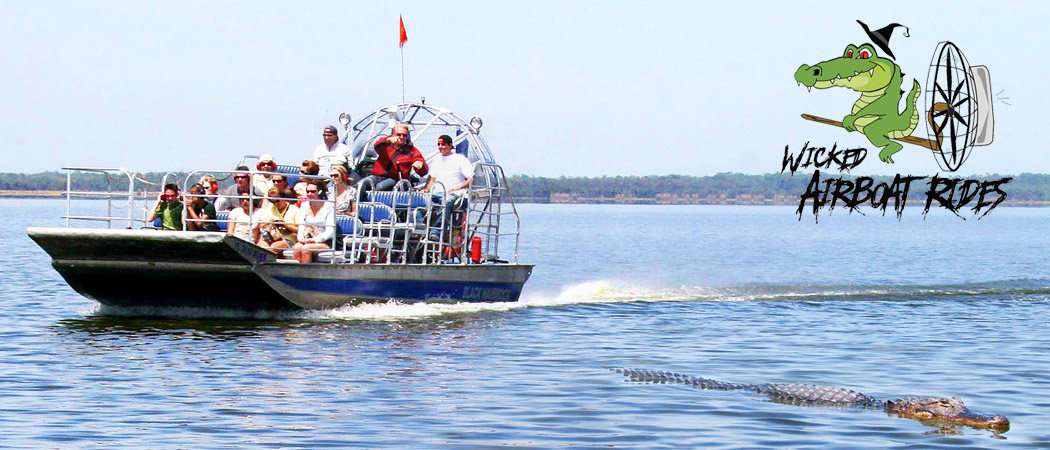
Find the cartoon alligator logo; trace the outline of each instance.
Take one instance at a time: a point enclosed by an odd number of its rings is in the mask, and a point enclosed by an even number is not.
[[[895,27],[905,28],[904,36],[909,37],[907,27],[894,23],[873,32],[861,20],[857,21],[873,42],[860,45],[848,45],[841,56],[812,66],[802,64],[794,75],[795,82],[808,88],[825,89],[836,86],[852,89],[862,94],[841,122],[806,114],[801,115],[805,119],[863,133],[872,144],[881,148],[879,156],[883,162],[893,163],[893,155],[904,147],[898,141],[931,149],[941,169],[952,172],[957,171],[969,156],[972,148],[991,144],[994,136],[993,101],[989,70],[983,66],[970,66],[965,57],[955,44],[949,41],[940,42],[934,51],[925,87],[927,111],[920,112],[916,102],[922,90],[915,79],[906,98],[903,113],[898,113],[904,92],[901,88],[904,75],[899,66],[890,59],[895,57],[889,47],[889,40]],[[928,139],[912,136],[921,116],[925,117]],[[880,57],[876,45],[887,57]],[[998,100],[1008,105],[1004,96]]]
[[[800,84],[810,88],[825,89],[837,86],[860,92],[861,96],[854,104],[851,112],[842,119],[841,126],[848,131],[861,131],[872,144],[883,149],[879,153],[880,161],[893,163],[892,155],[904,148],[901,144],[890,140],[910,136],[918,124],[919,114],[916,103],[921,91],[918,81],[914,81],[906,101],[904,112],[899,114],[899,104],[903,93],[901,89],[903,74],[899,66],[889,59],[880,57],[872,44],[866,43],[859,46],[851,44],[846,47],[842,56],[810,66],[803,64],[795,73],[794,78]],[[875,32],[868,31],[868,27],[858,20],[872,38],[889,56],[894,57],[887,45],[891,30],[902,25],[892,24]]]

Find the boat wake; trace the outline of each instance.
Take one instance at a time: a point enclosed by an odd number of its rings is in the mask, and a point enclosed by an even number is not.
[[[595,280],[568,286],[553,294],[525,293],[518,302],[484,303],[403,303],[395,301],[347,306],[335,309],[314,311],[246,313],[232,310],[196,308],[130,308],[98,306],[93,314],[108,316],[143,316],[193,318],[227,318],[275,320],[345,320],[391,321],[421,319],[438,316],[490,312],[503,312],[528,308],[558,307],[585,304],[613,304],[617,303],[781,301],[821,302],[836,301],[927,301],[945,299],[959,300],[974,299],[1044,300],[1050,297],[1050,280],[1021,280],[953,285],[830,285],[750,285],[714,288],[701,287],[652,288],[636,285],[624,286],[608,280]]]

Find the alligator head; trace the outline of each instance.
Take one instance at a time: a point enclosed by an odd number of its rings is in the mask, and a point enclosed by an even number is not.
[[[885,88],[889,85],[897,68],[896,64],[889,60],[879,57],[871,44],[864,44],[859,47],[849,44],[844,51],[843,56],[819,63],[813,66],[801,65],[794,75],[795,80],[801,85],[811,88],[824,89],[836,86],[844,87],[861,92],[870,92]]]
[[[885,405],[885,412],[897,414],[899,417],[964,425],[977,428],[988,429],[998,433],[1009,431],[1010,422],[1004,415],[979,413],[966,407],[961,399],[957,397],[950,398],[904,398],[887,401]]]

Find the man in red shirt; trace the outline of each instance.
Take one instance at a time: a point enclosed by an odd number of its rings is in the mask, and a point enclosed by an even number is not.
[[[409,180],[413,171],[422,176],[426,175],[429,169],[425,160],[420,152],[414,146],[408,137],[409,133],[408,124],[400,123],[393,127],[393,135],[381,137],[373,144],[378,156],[373,166],[371,175],[361,180],[358,187],[362,199],[365,199],[369,190],[392,190],[400,180]]]

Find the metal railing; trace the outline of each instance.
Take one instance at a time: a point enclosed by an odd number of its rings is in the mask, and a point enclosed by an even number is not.
[[[440,182],[433,184],[431,193],[423,193],[414,187],[397,185],[394,192],[389,240],[402,239],[391,245],[384,263],[413,264],[470,264],[469,249],[473,237],[481,237],[482,262],[498,262],[502,240],[513,238],[513,262],[517,264],[520,235],[520,217],[513,202],[503,169],[495,163],[475,163],[475,182],[463,193],[467,206],[461,211],[450,211],[457,196],[447,192]],[[108,228],[121,221],[126,229],[153,227],[152,220],[146,220],[158,206],[159,195],[152,195],[150,189],[154,184],[122,168],[66,167],[66,226],[75,221],[105,222]],[[168,183],[182,186],[182,230],[186,231],[187,212],[195,198],[238,198],[243,195],[231,196],[223,192],[190,194],[189,189],[201,174],[222,175],[223,180],[242,173],[249,176],[250,183],[246,195],[249,200],[248,216],[249,238],[256,243],[260,225],[299,225],[291,222],[258,219],[256,212],[266,204],[255,206],[268,198],[266,193],[258,193],[252,182],[259,176],[280,175],[302,179],[328,179],[323,175],[289,174],[282,172],[223,170],[196,170],[188,173],[180,184],[173,173],[165,174],[160,183],[160,193]],[[362,221],[358,214],[361,207],[355,191],[351,216],[355,222],[352,236],[342,236],[337,232],[327,241],[329,249],[302,249],[313,253],[332,252],[331,262],[371,263],[371,257],[359,258],[357,240],[366,241],[361,235]],[[76,189],[75,175],[83,173],[105,175],[107,186],[113,186],[115,175],[127,181],[127,189],[100,191]],[[74,214],[73,199],[106,199],[106,215]],[[426,196],[426,206],[419,208],[399,208],[397,195]],[[220,211],[216,209],[216,217],[191,219],[195,222],[210,223],[228,222],[227,234],[232,232],[229,227],[245,226],[244,222],[218,218]],[[292,201],[326,202],[336,214],[337,198],[333,194],[327,199],[288,199]],[[450,223],[453,214],[462,214],[460,225],[454,230]],[[347,242],[352,242],[353,255],[346,255]],[[410,240],[413,245],[418,245],[410,256],[408,249]],[[135,216],[136,210],[143,214],[140,219]],[[442,199],[441,203],[433,203],[436,198]],[[113,211],[127,210],[119,215]],[[337,227],[336,222],[325,225]]]
[[[228,170],[196,170],[188,173],[183,183],[183,195],[188,200],[183,203],[183,231],[188,220],[187,210],[191,207],[191,199],[198,198],[239,198],[243,195],[230,196],[222,193],[212,194],[205,193],[199,194],[190,193],[190,187],[195,184],[194,180],[198,174],[224,174],[223,180],[242,173],[249,176],[249,186],[247,192],[247,196],[249,200],[249,209],[246,213],[249,218],[248,226],[251,231],[251,236],[253,243],[257,243],[256,232],[261,225],[281,226],[292,225],[302,226],[293,222],[271,220],[265,221],[257,220],[256,213],[260,208],[269,207],[263,204],[256,208],[256,202],[269,201],[268,192],[257,196],[254,184],[256,175],[269,176],[279,175],[287,178],[325,180],[329,177],[319,175],[291,174],[280,172],[268,172],[253,170],[246,171]],[[322,202],[330,205],[334,214],[336,210],[336,198],[310,200],[305,198],[288,199],[293,202],[307,202],[306,208],[310,202]],[[330,249],[304,249],[300,250],[316,253],[333,250],[337,248],[338,233],[334,233],[329,242]],[[242,226],[243,222],[233,223],[228,218],[224,220],[216,218],[209,219],[192,219],[196,222],[212,223],[225,222],[235,227]],[[336,227],[335,220],[325,226]],[[293,189],[292,184],[288,183],[287,189]],[[288,250],[293,250],[293,245],[288,245]],[[217,216],[220,211],[216,210]]]
[[[107,227],[112,229],[114,222],[125,221],[124,228],[129,229],[135,228],[136,224],[144,224],[144,221],[135,219],[134,215],[138,201],[146,201],[145,197],[136,196],[136,181],[147,184],[145,180],[121,168],[69,167],[63,167],[62,170],[66,171],[66,189],[64,193],[66,201],[66,213],[63,217],[66,227],[70,227],[76,221],[105,222]],[[127,180],[127,189],[119,191],[110,190],[102,191],[97,191],[74,189],[75,182],[74,176],[78,174],[97,174],[105,176],[107,188],[113,184],[112,177],[117,176]],[[106,199],[106,215],[92,215],[74,214],[74,203],[75,199]],[[125,215],[115,215],[114,210],[127,210]]]
[[[469,192],[470,196],[467,227],[469,231],[465,242],[469,242],[472,237],[477,236],[482,237],[482,254],[484,259],[489,260],[498,259],[500,243],[503,239],[514,237],[513,263],[518,263],[521,222],[510,192],[503,169],[500,165],[489,163],[476,163],[475,168],[475,180]],[[513,217],[514,230],[506,231],[502,229],[504,216]],[[509,205],[510,211],[504,211],[504,204]]]

